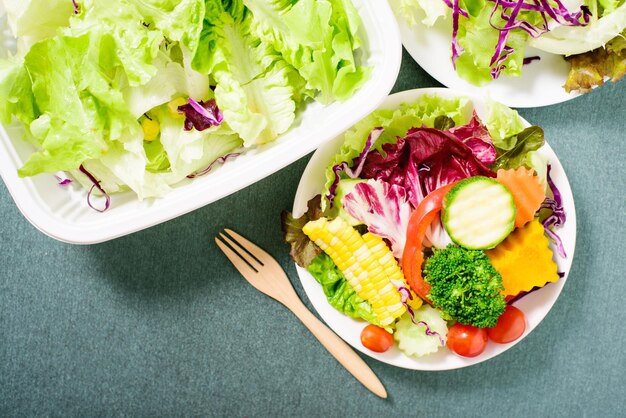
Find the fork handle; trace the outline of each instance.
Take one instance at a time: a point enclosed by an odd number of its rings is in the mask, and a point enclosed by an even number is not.
[[[387,398],[387,393],[381,382],[363,359],[343,340],[339,337],[329,328],[313,315],[299,299],[297,303],[293,303],[290,307],[292,311],[321,343],[335,358],[338,362],[342,365],[362,384],[373,393],[382,398]]]

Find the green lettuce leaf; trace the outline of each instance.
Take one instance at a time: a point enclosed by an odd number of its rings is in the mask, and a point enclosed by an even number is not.
[[[450,8],[446,5],[444,1],[420,0],[390,0],[390,3],[393,7],[395,13],[403,17],[410,26],[413,26],[420,22],[427,26],[431,27],[441,18],[447,18],[450,14]]]
[[[63,0],[3,0],[3,4],[7,14],[7,22],[13,34],[18,40],[18,49],[21,55],[25,54],[33,44],[44,39],[54,36],[58,28],[69,26],[70,17],[74,15],[74,7],[71,1]]]
[[[246,147],[271,141],[290,127],[295,118],[294,88],[291,80],[298,75],[294,71],[270,45],[261,41],[250,33],[251,16],[245,13],[235,17],[225,11],[216,16],[206,15],[210,20],[202,36],[200,51],[207,47],[198,59],[206,60],[206,64],[197,70],[210,70],[217,85],[215,89],[215,99],[230,127],[241,136]]]
[[[131,3],[135,5],[144,18],[145,22],[157,27],[169,41],[176,41],[180,42],[188,48],[191,53],[195,53],[199,42],[200,35],[202,30],[205,11],[205,0],[130,0]]]
[[[498,102],[488,99],[486,104],[488,109],[487,114],[483,121],[491,136],[496,147],[505,150],[511,150],[515,145],[513,141],[515,135],[521,132],[524,128],[522,121],[517,111],[506,106]]]
[[[499,169],[513,169],[523,165],[527,165],[526,159],[529,152],[538,150],[545,142],[543,129],[538,126],[532,126],[525,129],[519,133],[505,139],[503,142],[509,146],[509,149],[503,149],[496,147],[497,156],[495,162],[491,167],[495,172]]]
[[[356,33],[361,20],[351,3],[345,0],[301,0],[297,2],[269,0],[243,0],[254,16],[251,28],[263,41],[271,44],[284,58],[287,62],[295,68],[306,81],[306,87],[310,95],[319,90],[319,94],[314,98],[322,103],[328,103],[336,99],[344,100],[353,94],[369,77],[371,69],[355,65],[354,51],[361,45]]]
[[[366,301],[360,297],[348,282],[339,269],[327,254],[321,253],[312,262],[307,269],[311,274],[321,285],[329,304],[339,311],[351,317],[363,319],[375,325],[379,325],[371,305]]]
[[[484,7],[479,3],[476,7],[478,14],[472,15],[474,8],[470,7],[470,2],[466,1],[470,15],[468,19],[461,17],[458,35],[459,45],[465,50],[456,61],[456,69],[459,76],[471,83],[477,85],[483,85],[492,81],[490,62],[498,42],[499,32],[490,25],[504,26],[504,21],[497,14],[491,17],[491,7]],[[514,30],[508,33],[506,45],[514,49],[513,53],[502,63],[505,67],[501,74],[516,77],[520,76],[523,64],[524,51],[528,36],[524,31]],[[528,14],[524,17],[532,21],[534,16]]]

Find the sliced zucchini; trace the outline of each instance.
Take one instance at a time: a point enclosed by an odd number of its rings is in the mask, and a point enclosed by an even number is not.
[[[513,231],[516,212],[516,208],[513,197],[507,187],[493,179],[481,176],[475,176],[460,181],[445,195],[442,207],[442,222],[453,242],[465,248],[478,250],[492,248],[504,240]]]

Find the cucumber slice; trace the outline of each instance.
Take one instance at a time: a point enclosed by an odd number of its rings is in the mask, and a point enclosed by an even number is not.
[[[491,178],[480,176],[475,176],[460,181],[445,195],[442,207],[442,222],[453,242],[465,248],[479,250],[493,248],[507,237],[514,228],[516,208],[512,194],[507,187]]]

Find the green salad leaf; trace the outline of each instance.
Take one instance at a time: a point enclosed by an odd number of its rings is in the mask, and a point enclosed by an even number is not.
[[[519,133],[505,139],[502,143],[506,144],[507,149],[500,148],[496,145],[497,156],[495,162],[491,167],[494,171],[500,169],[513,169],[526,164],[526,159],[529,152],[538,150],[545,142],[543,129],[538,126],[532,126],[525,129]]]
[[[352,287],[332,260],[326,253],[320,253],[310,264],[307,269],[311,274],[321,285],[329,304],[339,311],[351,317],[363,319],[375,325],[379,325],[372,307],[370,303],[361,298]]]

